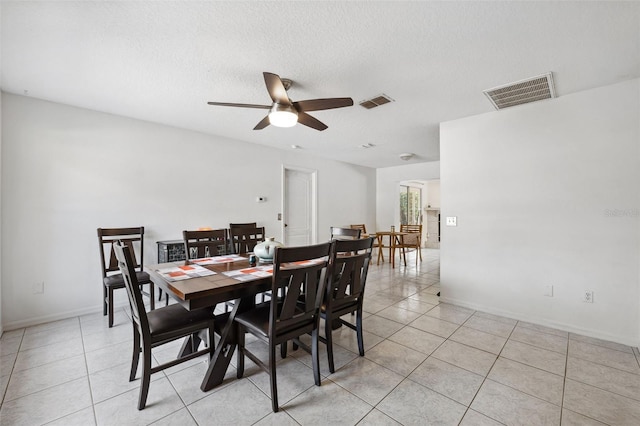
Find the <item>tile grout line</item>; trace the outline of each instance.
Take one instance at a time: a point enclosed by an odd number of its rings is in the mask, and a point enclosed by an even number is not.
[[[570,337],[568,334],[567,339],[567,349],[565,359],[565,364],[563,381],[562,394],[560,410],[560,424],[562,424],[563,411],[564,407],[564,403],[566,387],[567,379],[567,374],[569,358],[569,351]]]
[[[398,386],[406,380],[412,383],[415,383],[426,388],[433,392],[459,404],[459,402],[451,398],[412,380],[409,377],[426,360],[433,356],[433,353],[439,349],[445,342],[450,341],[466,346],[486,352],[491,353],[485,350],[463,343],[457,342],[450,337],[463,327],[467,327],[464,325],[481,311],[474,311],[472,315],[461,324],[456,324],[457,326],[454,332],[447,337],[443,339],[442,343],[438,344],[435,349],[428,354],[422,353],[426,355],[426,359],[421,362],[407,374],[401,374],[404,376],[398,385],[394,386],[386,395],[382,397],[380,401],[376,404],[360,419],[353,423],[356,424],[364,419],[377,409],[380,403],[398,388]],[[513,341],[532,348],[537,348],[545,351],[549,351],[549,349],[530,344],[526,342],[522,342],[512,339],[512,335],[517,328],[519,326],[545,334],[560,337],[555,334],[529,327],[522,326],[520,322],[516,321],[516,324],[514,325],[496,357],[492,365],[488,371],[470,402],[466,408],[460,422],[462,422],[469,411],[472,411],[471,406],[478,395],[482,387],[488,380],[493,382],[503,384],[492,379],[489,379],[488,376],[495,367],[497,360],[501,357],[507,359],[516,363],[520,363],[520,361],[512,360],[501,355],[503,353],[504,349],[509,341]],[[624,353],[629,353],[627,352],[605,346],[600,345],[589,342],[585,342],[575,339],[571,339],[571,335],[568,335],[567,340],[567,350],[564,354],[565,361],[563,381],[562,396],[560,407],[560,419],[562,422],[563,416],[566,386],[569,378],[567,377],[568,367],[568,361],[570,356],[568,347],[571,343],[571,340],[584,344]],[[87,380],[89,380],[89,389],[91,397],[94,420],[97,423],[95,408],[90,382],[86,349],[84,343],[84,336],[82,333],[82,322],[80,323],[81,334],[83,349],[83,354],[85,361],[85,366],[87,370]],[[440,338],[442,337],[426,331],[413,327],[409,324],[401,323],[393,319],[384,317],[380,315],[377,315],[381,310],[375,313],[370,313],[370,315],[375,315],[379,318],[385,319],[403,325],[396,333],[408,327],[412,327],[418,330]],[[596,389],[599,389],[610,394],[623,397],[632,400],[633,398],[618,394],[618,393],[585,383],[585,385],[590,386]],[[618,368],[592,361],[588,359],[584,359],[585,362],[589,362],[611,368],[622,373],[634,374],[628,371],[618,369]],[[351,395],[371,406],[372,405],[363,400],[355,394],[344,388],[327,376],[324,379],[336,384],[340,388],[346,390]],[[382,340],[369,349],[369,351],[385,341],[393,342],[404,347],[409,347],[397,342],[390,341],[389,337],[377,336],[382,338]],[[170,380],[171,385],[182,402],[184,407],[186,407],[189,414],[195,422],[195,419],[177,391]],[[632,353],[640,366],[640,353],[637,349],[632,347]],[[470,328],[476,331],[483,332],[495,336],[503,338],[504,337],[478,328],[468,327]],[[511,388],[526,395],[528,395],[545,402],[549,402],[548,401],[517,389],[515,388]],[[386,413],[382,411],[378,410],[377,414],[382,415],[386,418],[395,420]],[[13,370],[16,364],[19,352],[16,352],[16,357],[13,363],[12,370],[9,376],[13,375]],[[23,345],[26,332],[23,330],[19,348]],[[534,368],[538,370],[547,372],[547,370],[523,363],[522,364]],[[590,417],[576,411],[567,409],[568,412],[575,413],[581,416]],[[426,288],[411,294],[414,295],[424,291],[428,288],[436,284],[432,284]],[[258,423],[271,415],[270,412],[256,422]],[[163,419],[181,410],[181,408],[161,418]],[[0,401],[0,408],[1,406],[6,393],[6,388]],[[296,424],[300,423],[287,412],[287,414]],[[418,312],[422,317],[434,308],[431,309],[423,313]],[[583,359],[575,356],[573,353],[570,358],[583,360]],[[385,368],[385,366],[367,358],[370,361]],[[379,278],[383,280],[388,279],[392,279],[392,275],[390,273],[388,278]],[[411,299],[409,295],[407,296],[403,296],[403,300]],[[349,361],[346,365],[360,358],[356,356],[354,360]],[[435,317],[429,317],[442,321],[449,322]],[[291,398],[291,399],[295,399],[303,392]],[[440,361],[450,365],[450,362],[438,360]],[[75,413],[71,413],[63,417],[63,418],[71,415]],[[388,289],[382,289],[379,291],[388,291]],[[439,303],[434,306],[440,306],[443,304]],[[257,385],[249,380],[253,385],[257,387]],[[296,359],[299,362],[305,365],[300,360]],[[169,376],[164,372],[163,372],[167,378]],[[550,351],[554,353],[559,353],[552,350]],[[157,419],[153,422],[161,420],[162,419]],[[207,396],[203,394],[203,399]],[[556,373],[548,372],[552,374],[558,374]],[[108,346],[118,345],[117,344],[110,345]],[[577,381],[578,383],[582,383],[581,381]],[[461,370],[470,371],[465,369]],[[570,380],[576,380],[575,378]],[[485,416],[487,414],[481,414]],[[511,387],[506,385],[504,386]],[[413,348],[409,348],[414,350]],[[286,411],[286,409],[282,411]],[[492,417],[486,416],[490,418]]]
[[[456,401],[449,397],[431,389],[426,387],[425,386],[410,379],[409,376],[411,374],[425,361],[429,358],[434,351],[447,341],[446,337],[441,343],[426,357],[424,361],[423,361],[408,374],[404,376],[404,378],[396,385],[391,389],[374,405],[372,407],[359,421],[361,421],[374,410],[376,410],[379,404],[392,393],[406,380],[410,381],[440,395],[457,403],[460,404],[458,401]],[[330,381],[360,400],[369,405],[371,405],[366,401],[365,401],[357,395],[354,394],[347,389],[343,387],[338,383],[332,380],[327,375],[326,379]],[[368,358],[366,358],[366,354],[362,357],[369,361],[396,374],[400,374],[390,369]],[[399,421],[388,414],[381,410],[378,410],[384,415],[399,423]],[[369,351],[384,341],[388,340],[388,336],[379,342],[367,350]],[[403,327],[396,332],[396,333],[407,327],[411,326],[408,324],[403,324]],[[358,356],[353,360],[344,365],[345,366],[355,361],[361,357]],[[391,341],[407,348],[408,347],[399,343]],[[409,299],[409,296],[408,296],[401,300]],[[440,305],[439,302],[435,307]],[[441,338],[441,336],[433,335]],[[384,318],[383,316],[379,318]],[[432,334],[431,332],[427,334]],[[344,348],[347,350],[349,348]],[[420,352],[419,350],[415,352]],[[421,331],[425,332],[422,329]],[[371,314],[374,315],[376,314]],[[425,314],[421,315],[422,316]],[[394,320],[389,320],[392,321]],[[416,327],[411,327],[414,328]],[[413,348],[408,348],[411,349]]]
[[[502,347],[500,351],[497,355],[491,367],[487,373],[484,377],[482,382],[473,396],[462,418],[460,424],[470,409],[478,394],[487,380],[489,375],[494,367],[508,341],[513,333],[517,325],[517,321]],[[478,412],[485,416],[502,424],[505,424],[500,421],[484,413]],[[470,316],[465,323],[471,318]],[[475,310],[474,315],[476,311]]]
[[[52,423],[60,420],[64,418],[75,414],[90,407],[84,407],[72,413],[66,414],[63,416],[47,421],[44,425]],[[91,407],[93,411],[93,400],[91,397],[91,389],[90,385],[88,381],[88,368],[86,377],[87,379],[87,383],[89,390],[91,402]],[[39,390],[28,395],[32,395],[45,390],[64,384],[68,383],[70,382],[64,382],[57,385],[47,388]],[[81,324],[79,316],[74,318],[76,318],[78,322],[78,326],[81,333]],[[83,351],[82,355],[85,360],[85,369],[86,367],[86,358],[84,355],[84,345],[83,347]],[[79,378],[71,380],[72,381],[81,379],[83,377],[79,377]],[[95,412],[94,414],[94,422],[95,420]],[[42,364],[45,365],[52,363]],[[22,397],[28,396],[27,394]],[[81,335],[81,341],[82,339],[82,333]],[[80,356],[79,354],[74,356]],[[35,366],[31,368],[36,368]],[[44,347],[48,345],[42,346]]]
[[[87,374],[86,379],[87,377],[87,383],[89,390],[89,394],[91,402],[91,407],[95,424],[98,425],[97,417],[95,409],[95,403],[91,386],[91,381],[89,375],[89,368],[87,360],[85,344],[84,339],[84,335],[82,332],[82,322],[78,317],[80,329],[81,339],[83,351],[83,355],[85,363],[85,366]]]
[[[24,338],[24,329],[22,335],[20,338],[20,343],[16,352],[15,351],[16,356],[14,360],[13,361],[10,372],[8,376],[7,382],[7,386],[6,387],[2,393],[0,400],[0,411],[3,406],[5,402],[6,393],[7,393],[15,367],[16,362],[19,355],[21,346],[22,346],[22,342]]]

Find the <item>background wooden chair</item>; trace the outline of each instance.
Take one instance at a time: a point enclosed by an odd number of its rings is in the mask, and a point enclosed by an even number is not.
[[[408,233],[408,235],[403,235],[402,243],[400,247],[404,250],[402,255],[405,256],[407,249],[412,250],[416,250],[416,267],[418,263],[418,258],[422,261],[421,249],[422,247],[422,225],[406,225],[400,224],[400,231]],[[405,266],[406,264],[406,257],[405,259]]]
[[[230,223],[229,225],[229,229],[238,228],[256,228],[257,226],[257,222],[252,222],[248,223]]]
[[[249,226],[251,225],[255,225],[255,223],[249,223],[245,224],[229,224],[237,226],[230,228],[230,243],[233,254],[246,254],[252,252],[256,245],[261,242],[265,241],[265,228],[261,227]],[[227,301],[225,304],[225,312],[234,305],[234,301]],[[271,293],[268,291],[261,294],[261,301],[264,302],[266,296],[270,296]]]
[[[366,238],[370,236],[367,232],[365,224],[351,224],[350,227],[352,229],[359,229],[361,230],[361,234],[360,238]],[[381,256],[382,258],[383,263],[384,261],[384,256],[382,252],[382,250],[380,250],[380,244],[377,237],[376,237],[375,233],[371,235],[374,237],[373,248],[375,248],[379,249],[379,257]]]
[[[357,229],[361,230],[361,237],[364,238],[368,237],[365,224],[351,224],[350,227],[352,229]]]
[[[332,330],[335,320],[356,331],[359,352],[359,356],[364,356],[364,350],[362,322],[363,312],[363,302],[366,279],[369,265],[371,260],[374,236],[358,240],[336,240],[332,258],[332,279],[327,286],[323,304],[321,306],[320,315],[325,321],[325,337],[319,337],[326,345],[330,373],[335,372],[332,342]],[[356,312],[356,325],[344,320],[340,316]]]
[[[117,228],[98,228],[97,231],[99,242],[101,263],[103,282],[103,315],[108,315],[108,327],[113,327],[114,307],[114,290],[126,287],[117,262],[113,246],[119,240],[130,249],[131,254],[132,264],[135,271],[137,281],[140,286],[149,284],[150,308],[155,309],[154,290],[154,285],[149,276],[143,269],[144,245],[144,227]],[[109,253],[108,259],[104,254]],[[140,263],[136,260],[140,258]],[[138,254],[136,257],[136,250]]]
[[[269,374],[273,411],[277,412],[279,408],[277,394],[276,363],[276,346],[292,340],[299,346],[311,353],[315,385],[320,386],[318,343],[319,311],[329,273],[329,260],[333,247],[332,241],[327,243],[303,247],[277,248],[275,252],[271,294],[282,294],[282,297],[273,297],[269,302],[261,304],[252,309],[239,314],[235,318],[238,340],[237,369],[237,377],[242,378],[244,371],[244,359],[245,355]],[[244,346],[245,331],[250,333],[268,345],[269,351],[268,362],[264,362]],[[299,341],[298,337],[311,333],[311,348]],[[304,265],[291,263],[310,260],[315,261]]]
[[[256,244],[265,241],[265,227],[235,227],[230,229],[230,238],[232,249],[235,254],[244,254],[252,252]]]
[[[185,252],[187,259],[192,259],[209,257],[227,254],[227,250],[228,234],[226,229],[218,229],[216,230],[188,231],[183,231],[183,236],[185,247]]]
[[[359,239],[361,235],[362,231],[359,229],[346,228],[336,227],[331,227],[330,229],[331,235],[331,239]]]
[[[178,304],[171,305],[153,310],[148,313],[145,310],[132,254],[130,247],[125,244],[115,243],[114,247],[117,263],[123,277],[131,308],[134,337],[133,342],[133,354],[129,381],[134,381],[141,351],[143,355],[142,374],[138,404],[138,410],[145,408],[149,387],[151,374],[208,353],[211,360],[214,352],[214,315],[210,309],[203,309],[188,311]],[[193,346],[191,354],[151,368],[152,348],[185,337],[191,337]],[[202,330],[207,330],[209,343],[207,348],[197,351],[200,341],[197,333]]]

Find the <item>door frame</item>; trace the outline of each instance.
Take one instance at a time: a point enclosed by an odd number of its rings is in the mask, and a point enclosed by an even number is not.
[[[285,228],[286,214],[287,213],[286,206],[286,174],[287,170],[296,171],[306,173],[311,175],[311,192],[310,196],[311,202],[311,207],[310,211],[311,217],[311,243],[316,245],[317,241],[317,176],[318,170],[283,164],[282,163],[281,180],[281,198],[282,202],[281,209],[283,213],[281,224],[281,233],[283,240],[282,242],[287,245]]]

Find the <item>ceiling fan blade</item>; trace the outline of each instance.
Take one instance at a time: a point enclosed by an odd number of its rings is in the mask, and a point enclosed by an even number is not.
[[[305,100],[292,103],[299,111],[312,111],[323,110],[346,107],[353,105],[353,99],[346,97],[344,98],[333,98],[319,99]]]
[[[255,126],[253,130],[260,130],[266,127],[270,124],[269,117],[267,114],[256,126]]]
[[[322,131],[329,127],[315,118],[305,113],[306,112],[299,111],[298,116],[298,123],[299,123],[317,130]]]
[[[220,106],[238,107],[249,108],[265,109],[269,109],[272,107],[267,105],[245,104],[235,103],[213,102],[208,102],[209,105]]]
[[[265,83],[268,91],[272,100],[276,103],[284,105],[291,105],[291,102],[287,94],[287,92],[283,83],[279,76],[275,74],[267,72],[263,72]]]

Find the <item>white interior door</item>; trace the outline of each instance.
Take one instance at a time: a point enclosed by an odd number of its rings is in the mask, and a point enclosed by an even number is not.
[[[316,171],[289,167],[285,166],[283,170],[283,226],[284,244],[287,246],[299,246],[312,244],[316,242]]]

